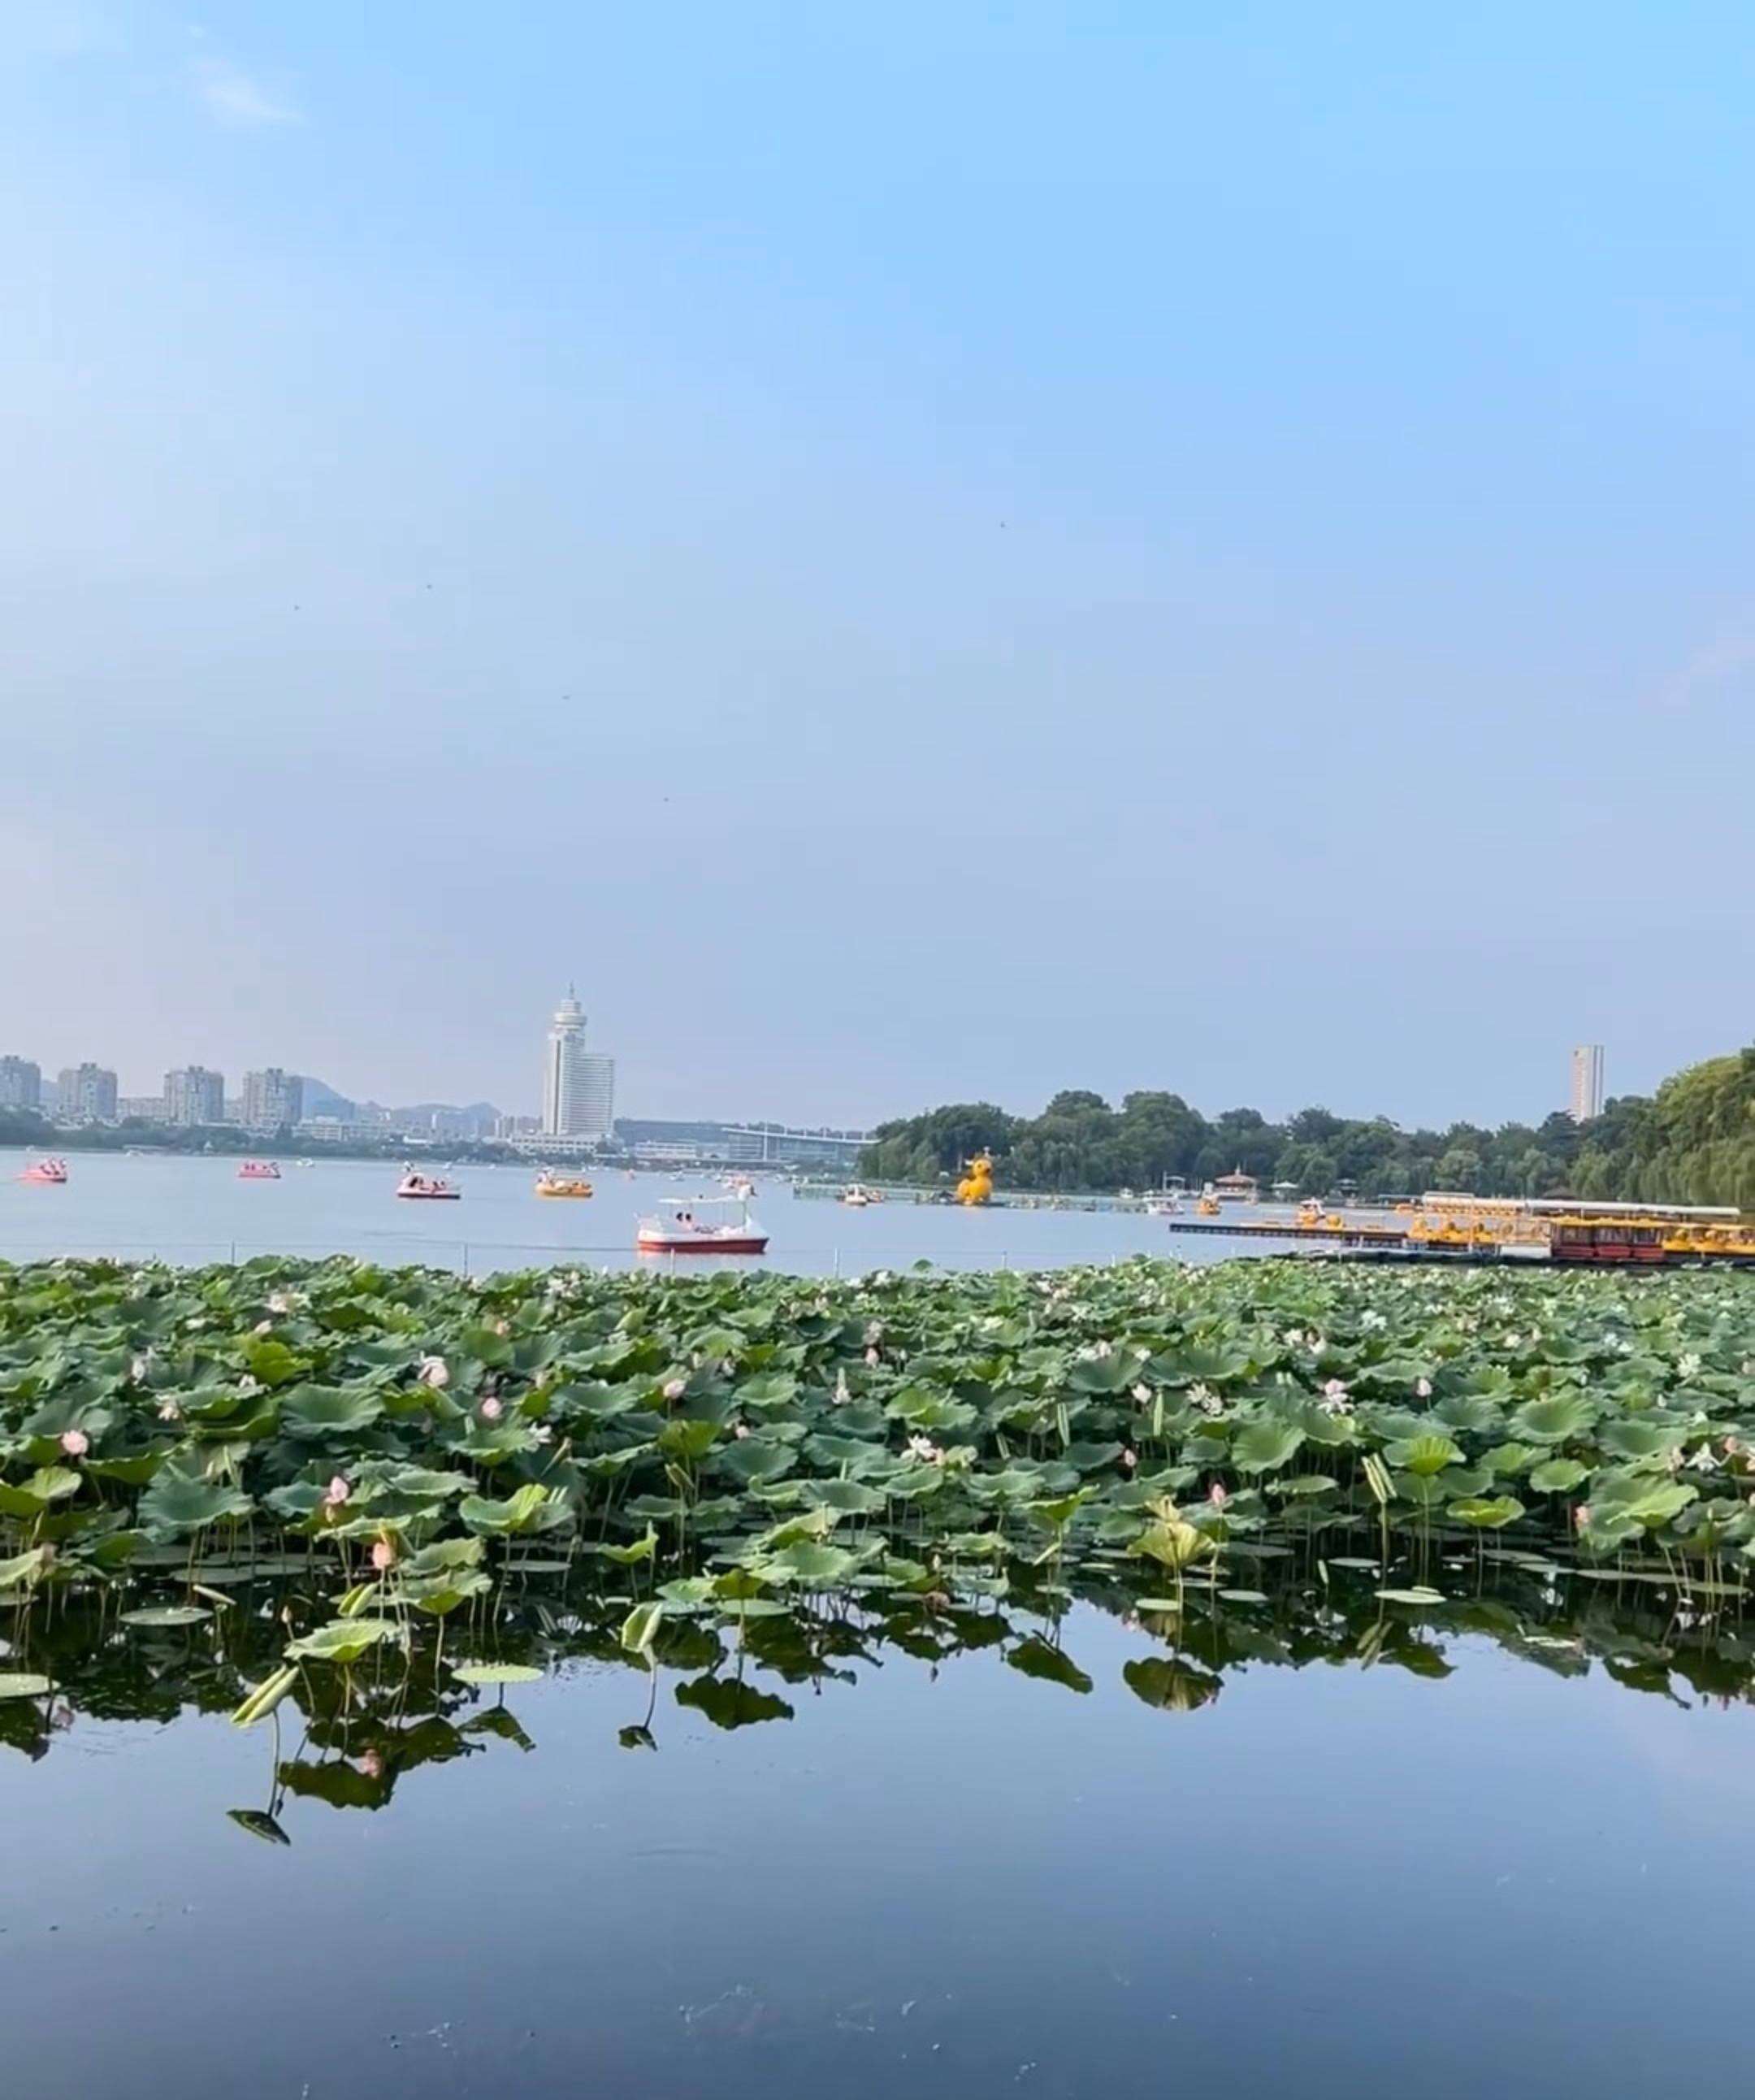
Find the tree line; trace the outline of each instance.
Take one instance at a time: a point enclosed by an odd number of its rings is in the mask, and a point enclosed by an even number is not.
[[[1405,1196],[1437,1188],[1504,1197],[1551,1196],[1755,1206],[1755,1046],[1694,1065],[1666,1080],[1652,1096],[1616,1096],[1598,1118],[1581,1123],[1559,1112],[1535,1124],[1510,1123],[1494,1129],[1458,1122],[1443,1130],[1404,1130],[1386,1117],[1352,1120],[1313,1106],[1277,1123],[1253,1109],[1231,1109],[1210,1119],[1171,1092],[1130,1092],[1118,1110],[1093,1092],[1062,1092],[1035,1118],[1016,1116],[989,1103],[954,1104],[879,1126],[859,1169],[871,1180],[935,1186],[954,1181],[965,1162],[983,1149],[993,1154],[999,1185],[1059,1193],[1149,1190],[1176,1179],[1195,1187],[1237,1170],[1301,1196]]]

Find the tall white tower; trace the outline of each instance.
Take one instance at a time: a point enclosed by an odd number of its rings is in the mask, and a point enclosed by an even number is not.
[[[543,1134],[549,1136],[574,1135],[580,1089],[580,1066],[585,1056],[585,1014],[570,985],[567,996],[557,1008],[547,1040],[544,1079],[542,1114]]]
[[[1572,1053],[1571,1093],[1569,1113],[1574,1121],[1581,1123],[1594,1119],[1602,1114],[1604,1101],[1604,1052],[1603,1045],[1585,1045],[1576,1048]]]

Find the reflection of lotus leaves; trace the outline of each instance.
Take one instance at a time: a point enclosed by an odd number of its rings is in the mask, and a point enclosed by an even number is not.
[[[707,1675],[677,1686],[674,1695],[677,1705],[700,1712],[717,1727],[728,1730],[769,1721],[792,1719],[794,1709],[778,1696],[761,1691],[739,1679],[725,1679]]]
[[[1153,1658],[1136,1659],[1123,1665],[1123,1681],[1144,1704],[1165,1710],[1180,1713],[1192,1711],[1216,1701],[1223,1687],[1219,1678],[1176,1659]]]

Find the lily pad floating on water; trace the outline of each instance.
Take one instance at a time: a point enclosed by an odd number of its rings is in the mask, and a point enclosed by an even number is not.
[[[145,1629],[161,1629],[188,1626],[212,1618],[211,1611],[196,1605],[168,1605],[134,1608],[120,1614],[120,1624]]]
[[[539,1667],[502,1661],[457,1664],[451,1673],[458,1681],[473,1686],[487,1688],[540,1682],[545,1674]]]
[[[1416,1607],[1428,1607],[1446,1602],[1443,1593],[1428,1587],[1415,1586],[1408,1588],[1379,1588],[1375,1594],[1382,1601]]]

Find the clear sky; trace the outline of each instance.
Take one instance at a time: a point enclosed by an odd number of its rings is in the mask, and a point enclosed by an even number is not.
[[[750,1114],[858,1122],[970,1096],[1030,1110],[1060,1086],[1174,1088],[1197,1104],[1495,1120],[1561,1105],[1574,1041],[1606,1042],[1612,1092],[1748,1039],[1755,637],[1755,11],[1740,4],[1176,5],[1164,0],[0,0],[0,1051],[111,1062],[141,1092],[170,1063],[284,1064],[377,1098],[536,1101],[541,1032],[572,977],[632,1114]]]

